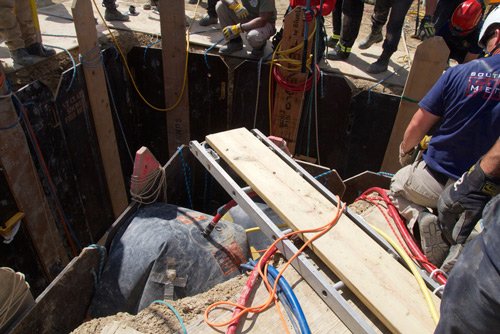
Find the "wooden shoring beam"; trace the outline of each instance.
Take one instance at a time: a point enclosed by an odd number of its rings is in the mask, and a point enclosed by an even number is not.
[[[102,56],[100,52],[99,45],[92,6],[92,2],[88,0],[74,0],[71,7],[80,50],[80,54],[85,55],[82,63],[93,117],[108,188],[115,218],[119,216],[123,210],[127,207],[128,203],[117,144],[106,84]]]
[[[68,257],[51,211],[36,169],[31,157],[27,140],[20,123],[8,129],[0,130],[0,163],[3,167],[15,199],[20,209],[25,215],[23,220],[48,279],[52,280],[69,261]],[[11,100],[8,96],[7,84],[2,84],[0,88],[0,95],[6,96],[0,99],[0,128],[15,124],[19,117]],[[0,66],[0,75],[4,74]]]
[[[177,106],[167,112],[167,128],[168,146],[169,156],[173,155],[179,146],[183,144],[188,144],[190,139],[190,128],[188,86],[186,68],[187,56],[186,43],[185,8],[184,1],[162,2],[159,9],[160,13],[160,18],[162,42],[162,53],[164,78],[165,104],[167,109],[171,108],[178,102]]]

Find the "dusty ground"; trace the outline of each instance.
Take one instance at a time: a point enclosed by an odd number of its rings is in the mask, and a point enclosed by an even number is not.
[[[30,67],[21,69],[7,75],[15,91],[33,81],[39,79],[52,89],[55,93],[61,73],[72,67],[72,62],[64,52],[50,59],[38,63]],[[138,45],[146,46],[150,44],[155,37],[146,34],[121,31],[116,31],[115,35],[121,48],[126,52],[133,46]],[[408,37],[414,33],[415,27],[415,17],[417,2],[415,1],[407,16],[404,28],[408,48],[415,48],[421,41]],[[365,4],[364,17],[359,36],[357,41],[361,41],[370,31],[370,16],[373,11],[373,5]],[[402,87],[382,83],[373,89],[375,91],[397,94],[398,95],[402,93]],[[287,0],[276,0],[279,21],[280,23],[289,3]],[[373,86],[374,82],[360,79],[350,78],[358,89],[367,89]],[[37,5],[39,8],[61,2],[63,0],[38,0]],[[332,33],[332,25],[331,14],[325,18],[325,26],[328,34]],[[197,17],[200,18],[205,15],[206,1],[201,1]],[[77,62],[79,52],[77,48],[70,51]],[[192,45],[192,51],[202,52],[206,50],[198,46]],[[194,11],[195,5],[188,4],[186,0],[186,10]],[[404,50],[403,38],[400,44],[400,49]],[[140,1],[134,1],[135,5],[140,5]],[[155,47],[161,47],[161,43],[154,46]],[[123,12],[125,8],[118,8]]]

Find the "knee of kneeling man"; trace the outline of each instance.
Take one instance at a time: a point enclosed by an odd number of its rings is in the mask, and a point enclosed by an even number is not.
[[[256,48],[257,49],[262,47],[266,45],[267,39],[264,38],[263,34],[260,33],[256,30],[250,30],[252,31],[248,32],[246,37],[249,44],[252,48]]]

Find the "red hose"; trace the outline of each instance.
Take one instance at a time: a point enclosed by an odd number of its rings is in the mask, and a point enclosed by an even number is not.
[[[245,306],[247,302],[249,296],[259,276],[259,267],[257,264],[252,271],[240,296],[238,303],[240,305]],[[277,248],[273,246],[270,250],[263,255],[262,261],[260,261],[263,268],[269,259],[277,250]],[[239,321],[240,317],[238,317],[229,325],[226,331],[226,334],[235,334]],[[237,307],[234,311],[232,317],[236,317],[241,311],[241,309]]]
[[[387,205],[388,209],[388,213],[394,220],[398,229],[407,245],[413,255],[421,264],[428,273],[432,273],[437,267],[431,264],[416,243],[414,239],[410,234],[403,221],[397,209],[389,198],[387,194],[386,190],[378,187],[374,187],[365,191],[361,196],[367,196],[369,193],[376,192],[381,195],[382,198]],[[438,271],[435,275],[436,279],[439,283],[443,285],[447,283],[447,278],[442,273]]]

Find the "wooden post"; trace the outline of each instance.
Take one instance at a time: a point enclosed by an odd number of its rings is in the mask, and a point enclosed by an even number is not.
[[[169,155],[173,155],[179,146],[183,144],[188,144],[190,139],[190,125],[189,110],[188,87],[187,76],[184,92],[182,88],[186,69],[186,46],[185,5],[184,1],[163,1],[160,5],[160,18],[162,42],[162,53],[164,77],[165,101],[166,108],[173,107],[180,97],[179,104],[171,110],[167,111],[167,131]]]
[[[86,55],[85,62],[92,64],[93,67],[83,65],[87,88],[101,155],[115,218],[118,217],[128,204],[121,166],[110,107],[103,66],[100,65],[100,58],[99,46],[92,7],[92,2],[89,0],[74,0],[72,4],[72,12],[81,55]]]
[[[301,117],[305,91],[299,92],[293,92],[285,90],[282,86],[276,85],[275,103],[272,120],[272,135],[285,139],[292,156],[295,152],[296,140]],[[303,19],[304,15],[304,9],[297,7],[285,16],[283,38],[281,44],[281,50],[288,50],[304,42],[305,22]],[[289,71],[285,68],[297,67],[285,61],[279,71],[280,75],[287,81],[295,84],[304,83],[307,78],[307,73],[302,73],[299,71]],[[302,61],[303,49],[302,48],[288,55],[291,59]],[[312,39],[308,38],[307,53],[309,56],[312,43]],[[310,24],[308,31],[311,32],[314,24]]]
[[[436,82],[442,74],[449,55],[449,50],[443,38],[439,36],[435,36],[426,40],[417,47],[413,63],[408,76],[399,108],[393,127],[382,165],[380,170],[385,172],[394,173],[401,168],[398,157],[399,155],[399,146],[403,138],[405,131],[413,116],[419,107],[418,102],[423,98]]]
[[[12,191],[20,209],[24,214],[24,223],[27,228],[48,279],[52,280],[69,261],[69,260],[46,198],[34,164],[31,158],[27,141],[20,123],[11,128],[0,131],[0,163],[4,169]],[[10,98],[1,98],[0,103],[0,127],[6,127],[15,123],[18,117],[13,104]],[[0,95],[6,95],[8,91],[4,83],[0,88]],[[0,76],[4,75],[0,66]]]

